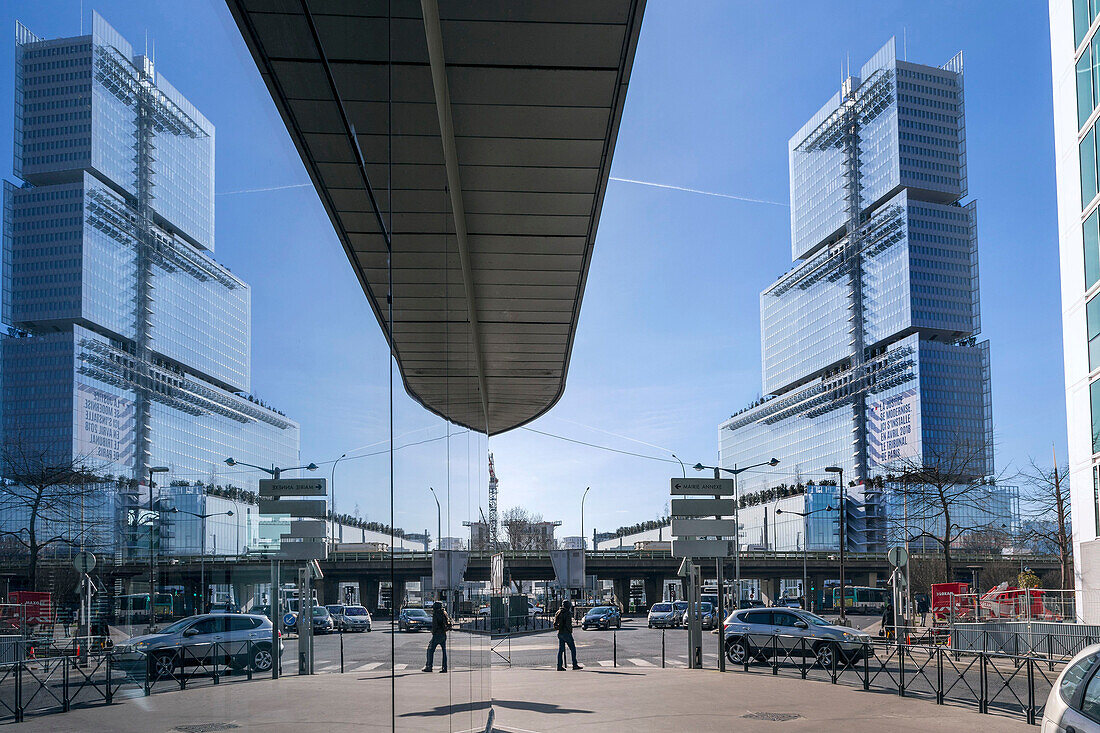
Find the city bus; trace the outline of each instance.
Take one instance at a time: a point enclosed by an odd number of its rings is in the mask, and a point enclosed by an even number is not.
[[[148,622],[150,618],[149,609],[149,593],[144,593],[117,596],[115,600],[115,615],[116,623],[129,624]],[[171,593],[156,593],[155,611],[160,620],[174,616],[174,599]]]
[[[852,613],[881,614],[885,608],[889,595],[889,590],[884,588],[876,588],[861,586],[845,586],[845,608]],[[832,605],[834,609],[838,609],[840,605],[840,587],[832,587]]]

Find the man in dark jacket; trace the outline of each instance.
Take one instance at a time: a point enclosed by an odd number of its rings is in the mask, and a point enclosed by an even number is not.
[[[445,674],[448,670],[447,665],[446,634],[450,630],[452,623],[441,602],[437,600],[433,605],[431,636],[427,649],[427,658],[426,665],[422,671],[432,673],[435,650],[437,646],[442,648],[442,664],[440,672]]]
[[[565,651],[568,646],[572,656],[572,669],[579,670],[584,668],[578,663],[575,642],[573,636],[573,626],[572,605],[570,601],[565,600],[553,619],[559,642],[557,660],[557,671],[565,671]]]

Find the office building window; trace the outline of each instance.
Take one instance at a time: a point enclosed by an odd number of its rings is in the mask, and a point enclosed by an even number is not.
[[[1095,126],[1085,136],[1081,142],[1079,150],[1080,154],[1082,201],[1083,209],[1097,195],[1097,168],[1095,134]]]
[[[1100,381],[1095,381],[1090,384],[1090,394],[1092,421],[1092,433],[1093,453],[1100,453]]]
[[[1100,10],[1100,0],[1073,0],[1074,23],[1075,39],[1075,46],[1079,46],[1086,36],[1089,28],[1092,22]]]
[[[1092,214],[1087,218],[1083,225],[1083,239],[1085,266],[1086,290],[1092,287],[1100,278],[1100,216],[1095,209]]]

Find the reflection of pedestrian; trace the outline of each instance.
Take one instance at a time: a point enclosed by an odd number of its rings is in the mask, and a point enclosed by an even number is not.
[[[435,650],[437,646],[442,648],[442,664],[440,672],[445,674],[448,670],[447,665],[446,634],[453,624],[440,601],[436,601],[433,605],[432,622],[432,635],[428,645],[426,667],[421,671],[428,672],[432,671]]]
[[[572,605],[569,600],[565,600],[554,618],[554,626],[557,631],[559,646],[557,657],[557,671],[565,671],[565,657],[566,647],[568,647],[572,657],[572,669],[577,670],[584,668],[578,663],[575,642],[573,636],[573,628]]]
[[[892,638],[893,614],[893,607],[891,602],[887,601],[884,607],[881,620],[881,626],[883,630],[883,635],[887,638]]]
[[[923,627],[926,623],[926,619],[930,609],[929,610],[930,603],[927,595],[921,594],[917,600],[917,609],[921,617],[921,624]]]

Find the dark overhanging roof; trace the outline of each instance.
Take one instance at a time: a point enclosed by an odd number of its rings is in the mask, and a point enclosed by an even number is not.
[[[426,408],[454,422],[492,435],[520,426],[546,412],[561,397],[643,12],[644,0],[435,1],[295,0],[226,0],[300,154],[398,362],[406,390]],[[390,257],[393,277],[393,327],[390,331],[387,298]]]

